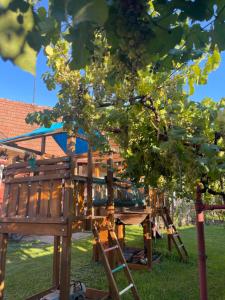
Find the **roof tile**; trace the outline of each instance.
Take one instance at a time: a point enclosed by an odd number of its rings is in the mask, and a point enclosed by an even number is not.
[[[26,123],[25,119],[28,113],[31,113],[37,111],[41,111],[45,109],[49,109],[49,106],[42,106],[31,104],[25,103],[20,101],[16,101],[0,98],[0,139],[5,138],[12,137],[26,133],[31,131],[39,127],[38,125],[31,125]],[[57,156],[61,156],[65,154],[64,153],[57,144],[52,137],[48,137],[46,143],[46,153]],[[20,145],[26,147],[31,147],[36,150],[40,150],[41,145],[40,140],[36,139],[31,141],[21,142]]]

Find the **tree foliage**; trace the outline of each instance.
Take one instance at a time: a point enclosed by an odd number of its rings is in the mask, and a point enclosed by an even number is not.
[[[36,112],[28,117],[28,121],[48,126],[53,121],[62,118],[68,131],[75,132],[80,126],[84,129],[92,140],[96,135],[96,130],[103,132],[106,137],[113,138],[119,145],[127,166],[125,175],[137,182],[144,177],[146,184],[180,192],[183,195],[189,195],[197,180],[201,180],[217,190],[221,190],[220,184],[224,177],[225,171],[224,155],[225,151],[225,101],[214,102],[211,98],[205,98],[200,103],[188,100],[189,93],[184,88],[188,83],[191,94],[196,84],[206,83],[208,74],[218,66],[220,61],[219,52],[217,48],[211,53],[206,53],[202,59],[197,59],[187,66],[182,66],[178,72],[171,75],[169,70],[162,72],[156,70],[153,63],[135,73],[128,73],[119,80],[109,80],[115,61],[104,33],[100,31],[95,37],[95,50],[91,63],[81,70],[74,70],[66,63],[70,58],[70,44],[64,40],[58,41],[55,47],[47,48],[48,61],[51,71],[44,74],[44,79],[49,89],[54,89],[56,85],[60,86],[59,101],[52,110],[41,112]]]
[[[214,50],[216,44],[220,52],[225,49],[224,33],[225,27],[225,0],[190,0],[186,1],[180,0],[110,0],[48,0],[48,10],[37,1],[31,0],[0,0],[0,55],[5,59],[9,59],[24,69],[34,73],[35,69],[35,58],[41,47],[45,47],[51,44],[55,45],[61,36],[71,43],[72,56],[69,63],[72,68],[79,69],[91,63],[95,48],[95,33],[100,29],[104,30],[109,46],[109,50],[115,61],[120,63],[120,70],[112,68],[111,76],[117,77],[118,72],[124,74],[131,71],[135,72],[150,64],[154,64],[158,69],[163,70],[173,69],[179,65],[202,56],[206,49]]]

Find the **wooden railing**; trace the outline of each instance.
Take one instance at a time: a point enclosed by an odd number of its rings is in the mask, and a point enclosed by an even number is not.
[[[24,219],[35,218],[46,219],[53,218],[68,217],[70,212],[69,209],[68,197],[65,195],[68,191],[68,182],[71,178],[71,166],[69,157],[45,160],[39,160],[32,166],[28,163],[21,163],[10,165],[5,169],[5,186],[3,206],[1,217],[6,218],[26,218]]]

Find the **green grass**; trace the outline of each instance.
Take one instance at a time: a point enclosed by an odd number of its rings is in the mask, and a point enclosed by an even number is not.
[[[189,263],[181,263],[175,251],[170,255],[166,249],[166,238],[157,241],[154,247],[162,252],[163,256],[160,264],[155,265],[152,271],[132,271],[133,276],[142,300],[193,300],[198,299],[197,249],[196,244],[196,232],[194,227],[187,227],[179,230],[190,256]],[[52,266],[52,247],[37,243],[10,243],[7,259],[6,278],[6,288],[5,299],[12,300],[21,300],[50,286]],[[208,260],[208,281],[209,299],[224,300],[225,296],[225,228],[221,226],[211,226],[206,226],[206,241]],[[92,246],[91,239],[84,239],[73,243],[72,256],[72,278],[81,280],[88,286],[98,288],[105,289],[107,284],[103,269],[101,264],[92,262],[91,257]],[[141,227],[130,227],[127,231],[127,239],[129,244],[137,246],[141,243]],[[120,288],[127,286],[122,276],[119,276]],[[133,299],[128,293],[123,299]]]

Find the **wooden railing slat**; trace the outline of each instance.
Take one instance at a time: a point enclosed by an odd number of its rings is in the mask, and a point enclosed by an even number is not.
[[[6,169],[5,173],[4,171],[5,176],[14,175],[25,173],[33,173],[34,171],[37,172],[44,172],[51,171],[62,170],[66,170],[70,169],[70,164],[68,163],[61,163],[63,164],[53,165],[41,165],[32,170],[32,168],[28,166],[28,167],[12,169]]]
[[[63,162],[68,162],[70,161],[70,157],[66,156],[67,157],[63,157],[50,159],[37,160],[36,163],[36,165],[49,165],[58,163]],[[18,163],[7,166],[7,170],[12,169],[24,168],[29,167],[29,162],[21,162],[23,163]]]
[[[20,183],[31,182],[35,182],[49,180],[63,179],[70,178],[70,171],[66,171],[66,172],[61,170],[55,174],[42,175],[32,176],[22,177],[10,178],[6,178],[5,181],[6,185],[8,183]]]

